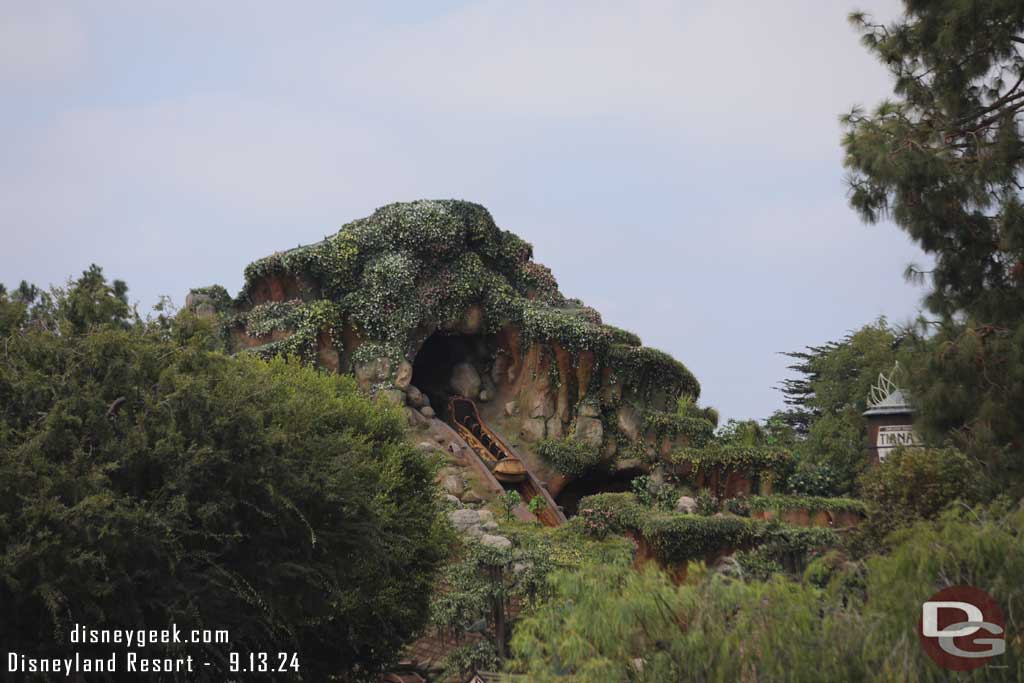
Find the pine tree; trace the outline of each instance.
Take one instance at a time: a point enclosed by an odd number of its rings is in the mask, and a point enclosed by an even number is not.
[[[869,223],[888,216],[935,260],[925,301],[935,320],[922,321],[922,334],[909,377],[920,412],[922,430],[936,438],[946,437],[986,465],[993,482],[1020,481],[1024,468],[1024,350],[1024,206],[1021,199],[1024,146],[1021,127],[1024,105],[1024,4],[1017,0],[905,0],[905,15],[895,23],[880,26],[860,12],[850,16],[866,47],[879,58],[894,78],[894,96],[868,115],[858,108],[843,118],[851,203]],[[928,273],[910,265],[906,276],[923,282]]]

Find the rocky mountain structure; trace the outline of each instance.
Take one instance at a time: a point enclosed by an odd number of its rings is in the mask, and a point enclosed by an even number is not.
[[[537,444],[571,445],[574,452],[587,451],[588,462],[608,465],[603,472],[647,470],[656,457],[707,438],[714,427],[706,420],[676,415],[679,397],[697,398],[701,387],[691,371],[668,354],[642,345],[637,335],[604,323],[598,311],[562,294],[550,270],[533,260],[532,245],[497,226],[485,207],[464,201],[442,200],[390,204],[348,224],[321,242],[269,255],[247,266],[243,290],[233,299],[220,285],[191,290],[187,304],[196,314],[218,317],[229,352],[293,356],[332,372],[351,373],[363,388],[407,407],[411,422],[425,424],[447,417],[448,398],[454,394],[473,398],[485,420],[513,439],[543,476],[553,496],[582,474],[581,469],[537,457]]]

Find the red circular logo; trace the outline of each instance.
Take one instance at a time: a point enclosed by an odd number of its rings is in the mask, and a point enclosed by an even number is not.
[[[918,623],[919,638],[926,653],[939,665],[949,670],[966,671],[983,666],[1005,651],[1006,636],[1004,616],[1000,607],[988,593],[972,586],[960,585],[941,590],[924,603]]]

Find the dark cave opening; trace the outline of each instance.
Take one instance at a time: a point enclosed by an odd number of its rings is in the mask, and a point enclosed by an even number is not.
[[[567,518],[575,516],[578,512],[580,500],[584,497],[601,493],[614,493],[631,491],[632,480],[647,473],[640,468],[629,468],[612,472],[595,472],[575,480],[568,484],[556,497],[556,501],[562,508]]]
[[[472,363],[481,341],[479,337],[454,334],[433,333],[422,345],[413,362],[413,373],[411,383],[428,396],[431,406],[441,419],[448,420],[448,399],[454,393],[449,383],[455,366],[464,362]]]

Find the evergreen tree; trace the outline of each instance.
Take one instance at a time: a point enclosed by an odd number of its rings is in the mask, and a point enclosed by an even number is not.
[[[905,336],[893,330],[883,318],[846,335],[843,339],[784,354],[799,361],[789,367],[803,376],[785,380],[780,388],[790,409],[773,416],[774,420],[790,426],[800,438],[794,446],[798,461],[798,476],[793,480],[804,494],[849,493],[866,462],[866,420],[862,415],[870,388],[876,381],[880,372],[892,370]],[[811,482],[827,482],[829,488],[825,491]]]
[[[868,50],[877,56],[893,76],[894,97],[868,114],[858,108],[843,118],[851,203],[870,223],[890,216],[934,261],[926,304],[936,319],[922,323],[927,334],[918,339],[910,379],[925,434],[946,438],[987,465],[992,483],[1020,482],[1024,468],[1024,320],[1024,206],[1021,199],[1024,154],[1021,125],[1024,106],[1024,4],[1017,0],[905,0],[905,15],[895,23],[881,26],[860,12],[850,16]],[[924,281],[926,274],[911,265],[907,276]]]

